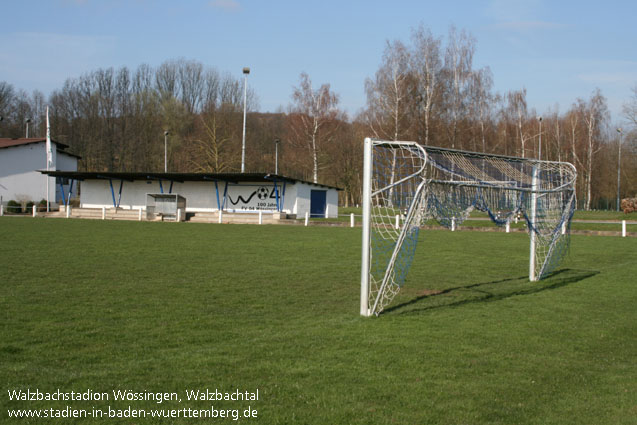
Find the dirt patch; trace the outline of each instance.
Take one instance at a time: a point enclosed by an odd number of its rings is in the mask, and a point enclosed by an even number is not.
[[[418,292],[418,296],[429,296],[441,294],[442,292],[441,290],[431,289],[425,289],[423,290]]]

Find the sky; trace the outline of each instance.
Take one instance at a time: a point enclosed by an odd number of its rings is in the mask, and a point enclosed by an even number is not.
[[[365,106],[364,79],[373,77],[380,64],[382,53],[387,41],[398,40],[409,43],[411,31],[422,24],[436,36],[445,37],[452,25],[471,34],[476,40],[474,69],[488,66],[492,70],[495,91],[501,93],[526,88],[528,105],[540,114],[558,110],[564,113],[579,98],[588,99],[597,87],[606,98],[614,122],[621,123],[621,110],[637,84],[637,1],[633,0],[490,0],[486,1],[346,0],[51,0],[0,0],[3,22],[0,28],[0,79],[28,92],[38,89],[46,95],[63,86],[65,80],[101,68],[126,66],[132,70],[143,63],[156,67],[168,59],[186,58],[243,78],[242,67],[251,67],[248,84],[258,95],[260,111],[273,112],[290,104],[293,87],[298,85],[300,73],[306,72],[316,87],[327,82],[340,97],[340,104],[352,117]]]

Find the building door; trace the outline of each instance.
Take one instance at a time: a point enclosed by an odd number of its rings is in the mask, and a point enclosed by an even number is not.
[[[325,218],[326,214],[326,190],[311,190],[310,217],[318,217]]]

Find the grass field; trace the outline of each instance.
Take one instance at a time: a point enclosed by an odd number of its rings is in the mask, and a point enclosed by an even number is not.
[[[233,418],[201,419],[111,418],[9,419],[9,409],[108,409],[210,409],[256,409],[258,418],[241,418],[239,423],[293,424],[637,424],[637,238],[572,236],[570,255],[555,275],[539,283],[528,283],[528,236],[522,233],[424,231],[407,284],[388,310],[378,318],[359,318],[360,228],[154,223],[0,217],[0,318],[0,383],[0,424],[185,424],[234,423]],[[138,392],[176,392],[183,401],[10,401],[7,391],[20,389],[46,393],[127,390]],[[259,391],[259,401],[186,401],[186,390]]]

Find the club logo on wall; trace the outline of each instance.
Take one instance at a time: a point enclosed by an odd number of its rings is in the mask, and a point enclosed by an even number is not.
[[[256,192],[257,196],[260,200],[264,200],[268,198],[269,194],[270,191],[265,187],[260,187]]]
[[[231,193],[228,194],[228,200],[232,206],[242,210],[259,210],[263,209],[270,210],[277,210],[276,193],[273,187],[261,186],[251,192],[247,192],[248,187],[242,186],[234,186]]]

